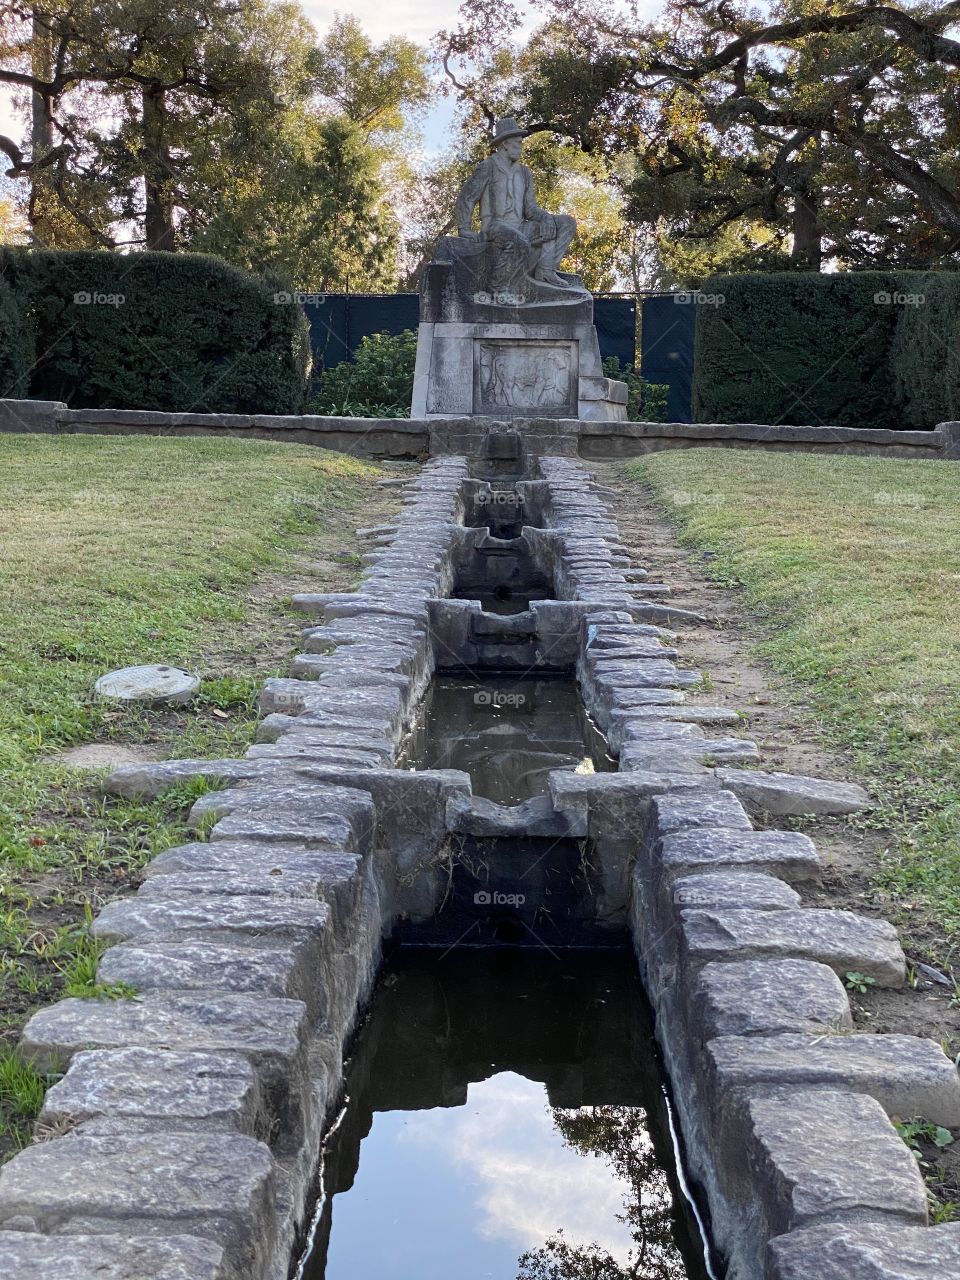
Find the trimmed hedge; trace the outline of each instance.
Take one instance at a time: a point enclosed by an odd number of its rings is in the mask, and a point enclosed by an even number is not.
[[[0,276],[0,398],[23,398],[27,397],[30,380],[30,371],[34,358],[33,344],[15,296],[8,284]]]
[[[902,408],[902,425],[908,427],[931,427],[942,421],[956,421],[960,415],[960,274],[949,272],[919,272],[902,274],[900,288],[907,297],[923,299],[922,303],[912,302],[899,307],[900,316],[891,351],[891,362],[896,396]]]
[[[833,275],[789,273],[749,274],[715,277],[703,285],[698,308],[693,385],[694,421],[896,427],[904,425],[890,355],[898,322],[906,307],[875,301],[875,297],[905,292],[902,272],[859,272]]]
[[[298,413],[303,407],[310,361],[309,331],[305,315],[280,284],[261,280],[212,256],[147,252],[125,255],[102,251],[47,251],[0,248],[0,277],[12,290],[38,353],[29,386],[30,397],[64,401],[76,408],[151,409],[176,412]]]

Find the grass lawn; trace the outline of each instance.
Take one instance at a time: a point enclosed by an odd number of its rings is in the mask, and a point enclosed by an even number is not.
[[[24,1018],[38,1006],[67,994],[106,994],[93,987],[97,950],[86,927],[102,900],[123,891],[151,854],[185,837],[186,806],[196,788],[148,804],[100,797],[95,777],[55,762],[59,750],[90,742],[136,745],[147,739],[162,756],[242,753],[253,736],[253,700],[266,672],[251,657],[258,644],[250,586],[261,573],[290,571],[303,548],[327,537],[341,547],[377,496],[373,483],[383,470],[347,457],[306,447],[207,439],[0,436],[0,511],[4,545],[0,571],[0,1158],[25,1140],[43,1088],[10,1052]],[[130,712],[94,702],[91,686],[107,670],[146,661],[168,662],[209,673],[198,703],[189,708]],[[283,634],[282,600],[269,602],[260,630]]]
[[[891,830],[894,840],[874,875],[877,883],[898,899],[918,903],[947,941],[940,954],[951,960],[960,944],[960,466],[944,463],[710,449],[662,453],[627,466],[628,477],[649,486],[686,543],[707,554],[708,573],[713,579],[743,588],[750,608],[767,624],[768,635],[759,652],[803,690],[828,740],[853,753],[857,770],[883,803],[867,821]]]

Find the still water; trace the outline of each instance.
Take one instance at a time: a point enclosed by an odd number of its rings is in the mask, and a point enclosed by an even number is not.
[[[433,679],[403,753],[403,763],[422,769],[459,769],[471,775],[473,794],[509,806],[548,792],[551,769],[582,766],[587,759],[591,770],[602,771],[616,767],[603,738],[585,711],[575,679],[564,676],[531,677],[487,676],[472,678],[442,675]]]
[[[698,1226],[678,1186],[665,1102],[640,980],[629,952],[568,954],[453,951],[445,955],[408,950],[385,971],[348,1068],[346,1107],[323,1153],[322,1190],[311,1241],[295,1275],[300,1280],[617,1280],[708,1280]]]

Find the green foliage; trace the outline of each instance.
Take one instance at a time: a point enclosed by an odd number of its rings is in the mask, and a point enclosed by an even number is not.
[[[0,397],[13,398],[25,398],[29,384],[30,370],[33,361],[33,343],[12,289],[0,276]]]
[[[409,417],[412,397],[417,335],[410,329],[395,335],[376,333],[363,338],[353,361],[345,361],[324,371],[320,376],[317,394],[309,406],[311,412],[339,416],[385,417]]]
[[[629,421],[639,421],[660,422],[665,421],[669,388],[667,384],[648,383],[631,365],[621,366],[619,359],[615,355],[602,360],[603,373],[608,377],[626,382],[628,389],[627,414]]]
[[[61,400],[76,408],[152,409],[179,412],[297,413],[302,406],[309,366],[309,332],[303,309],[293,303],[280,304],[280,284],[254,278],[243,271],[209,256],[160,253],[119,254],[93,251],[62,252],[0,248],[0,277],[11,287],[40,354],[30,380],[29,394],[35,398]]]
[[[922,1119],[915,1119],[905,1122],[895,1122],[895,1127],[901,1139],[905,1142],[922,1165],[926,1163],[922,1157],[921,1140],[930,1143],[939,1149],[943,1149],[953,1144],[955,1139],[950,1130]]]
[[[942,421],[956,421],[960,412],[960,274],[949,272],[910,273],[900,278],[902,292],[924,301],[902,307],[891,351],[891,367],[897,401],[902,408],[901,426],[926,428]]]
[[[698,306],[693,391],[695,421],[892,427],[903,425],[891,363],[891,350],[898,322],[908,308],[874,300],[908,292],[903,274],[872,272],[827,275],[791,273],[715,276],[704,284]]]
[[[858,971],[850,971],[845,974],[845,984],[848,990],[856,992],[860,994],[866,994],[872,986],[876,985],[876,980],[871,976]]]

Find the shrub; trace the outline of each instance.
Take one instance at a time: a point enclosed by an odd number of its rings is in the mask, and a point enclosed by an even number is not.
[[[891,364],[891,350],[902,307],[875,301],[876,297],[904,292],[903,273],[861,272],[833,275],[786,273],[750,274],[716,277],[704,284],[702,294],[723,301],[698,305],[693,386],[694,420],[699,421],[897,427],[903,425]]]
[[[621,366],[619,359],[614,355],[602,360],[603,373],[608,377],[626,382],[628,388],[627,417],[629,421],[663,422],[666,417],[669,386],[665,384],[647,382],[631,365]]]
[[[309,368],[309,333],[305,315],[299,305],[284,303],[281,283],[262,280],[211,256],[146,252],[126,255],[101,251],[42,251],[10,247],[0,249],[0,275],[12,290],[32,334],[38,358],[30,380],[29,394],[35,398],[61,400],[76,408],[152,409],[177,412],[299,413],[302,408]]]
[[[902,426],[928,428],[942,421],[956,421],[960,415],[960,274],[949,272],[903,273],[899,285],[904,301],[897,307],[899,318],[891,352],[891,364],[895,393],[902,408]]]
[[[413,330],[404,330],[398,334],[376,333],[362,338],[353,361],[344,361],[322,372],[318,380],[316,393],[309,405],[310,413],[354,417],[410,417],[417,338]]]
[[[0,276],[0,398],[25,398],[28,392],[31,366],[33,362],[33,344],[27,327],[13,291]]]

